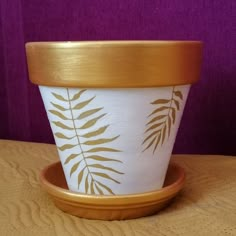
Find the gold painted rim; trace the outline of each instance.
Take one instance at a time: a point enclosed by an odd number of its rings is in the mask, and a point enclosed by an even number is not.
[[[47,178],[47,173],[58,165],[60,165],[60,162],[56,162],[46,167],[41,171],[40,176],[40,181],[43,188],[51,195],[56,199],[65,202],[70,202],[70,205],[74,205],[73,204],[99,208],[105,208],[103,207],[109,208],[126,207],[132,208],[132,206],[137,207],[137,205],[141,206],[145,206],[155,204],[157,200],[160,201],[165,201],[173,197],[183,187],[185,180],[185,173],[183,169],[179,165],[172,163],[170,164],[170,168],[174,168],[177,173],[177,180],[170,184],[158,190],[137,194],[117,195],[113,196],[109,195],[88,195],[80,193],[73,192],[64,188],[59,187],[49,182]]]
[[[200,69],[202,58],[202,41],[85,41],[83,42],[31,42],[26,44],[26,51],[30,80],[34,83],[40,85],[65,87],[110,88],[127,88],[150,87],[169,86],[195,83],[199,79]]]

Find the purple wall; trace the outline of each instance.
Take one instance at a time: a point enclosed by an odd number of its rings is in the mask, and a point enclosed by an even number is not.
[[[177,139],[174,151],[176,153],[208,153],[236,155],[236,72],[236,26],[235,22],[236,0],[220,0],[214,1],[196,0],[49,0],[45,1],[39,0],[30,1],[24,0],[0,0],[0,75],[1,82],[0,91],[0,101],[1,105],[0,120],[0,138],[42,142],[53,142],[52,136],[40,96],[37,88],[28,82],[24,48],[24,43],[29,41],[72,40],[153,39],[182,39],[201,40],[205,42],[202,80],[192,88]]]

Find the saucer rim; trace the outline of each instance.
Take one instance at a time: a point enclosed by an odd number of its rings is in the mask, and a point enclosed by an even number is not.
[[[40,176],[40,182],[42,186],[52,197],[57,199],[57,201],[70,202],[70,204],[81,205],[79,204],[86,205],[90,205],[103,207],[108,206],[116,207],[122,206],[129,205],[129,207],[139,204],[143,205],[156,203],[158,201],[166,201],[174,197],[183,187],[186,177],[184,169],[175,163],[170,163],[169,168],[176,168],[176,179],[173,183],[162,188],[157,190],[146,192],[133,194],[111,195],[96,195],[80,193],[74,192],[55,185],[49,182],[45,176],[48,170],[49,171],[55,166],[60,164],[60,161],[51,164],[47,166],[41,171]]]

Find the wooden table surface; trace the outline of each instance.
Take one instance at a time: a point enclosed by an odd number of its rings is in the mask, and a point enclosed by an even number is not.
[[[229,235],[236,236],[236,157],[201,155],[175,155],[171,158],[186,170],[187,178],[186,185],[181,193],[169,207],[160,212],[156,215],[135,220],[121,221],[101,221],[81,219],[62,212],[54,206],[51,200],[43,190],[39,187],[38,177],[40,170],[47,165],[58,160],[56,149],[54,145],[0,140],[0,184],[1,188],[0,197],[0,236],[11,236],[64,235],[81,235],[88,236],[92,235],[119,236],[125,235],[129,236],[144,235],[165,235],[207,236],[211,235],[218,236]]]

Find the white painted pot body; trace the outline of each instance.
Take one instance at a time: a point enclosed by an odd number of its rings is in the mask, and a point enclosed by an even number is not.
[[[104,89],[98,88],[70,88],[43,86],[39,86],[55,140],[67,183],[70,190],[81,193],[89,194],[106,195],[133,194],[156,190],[162,188],[175,140],[182,115],[188,94],[190,85],[180,85],[182,86],[143,88],[108,88]]]

